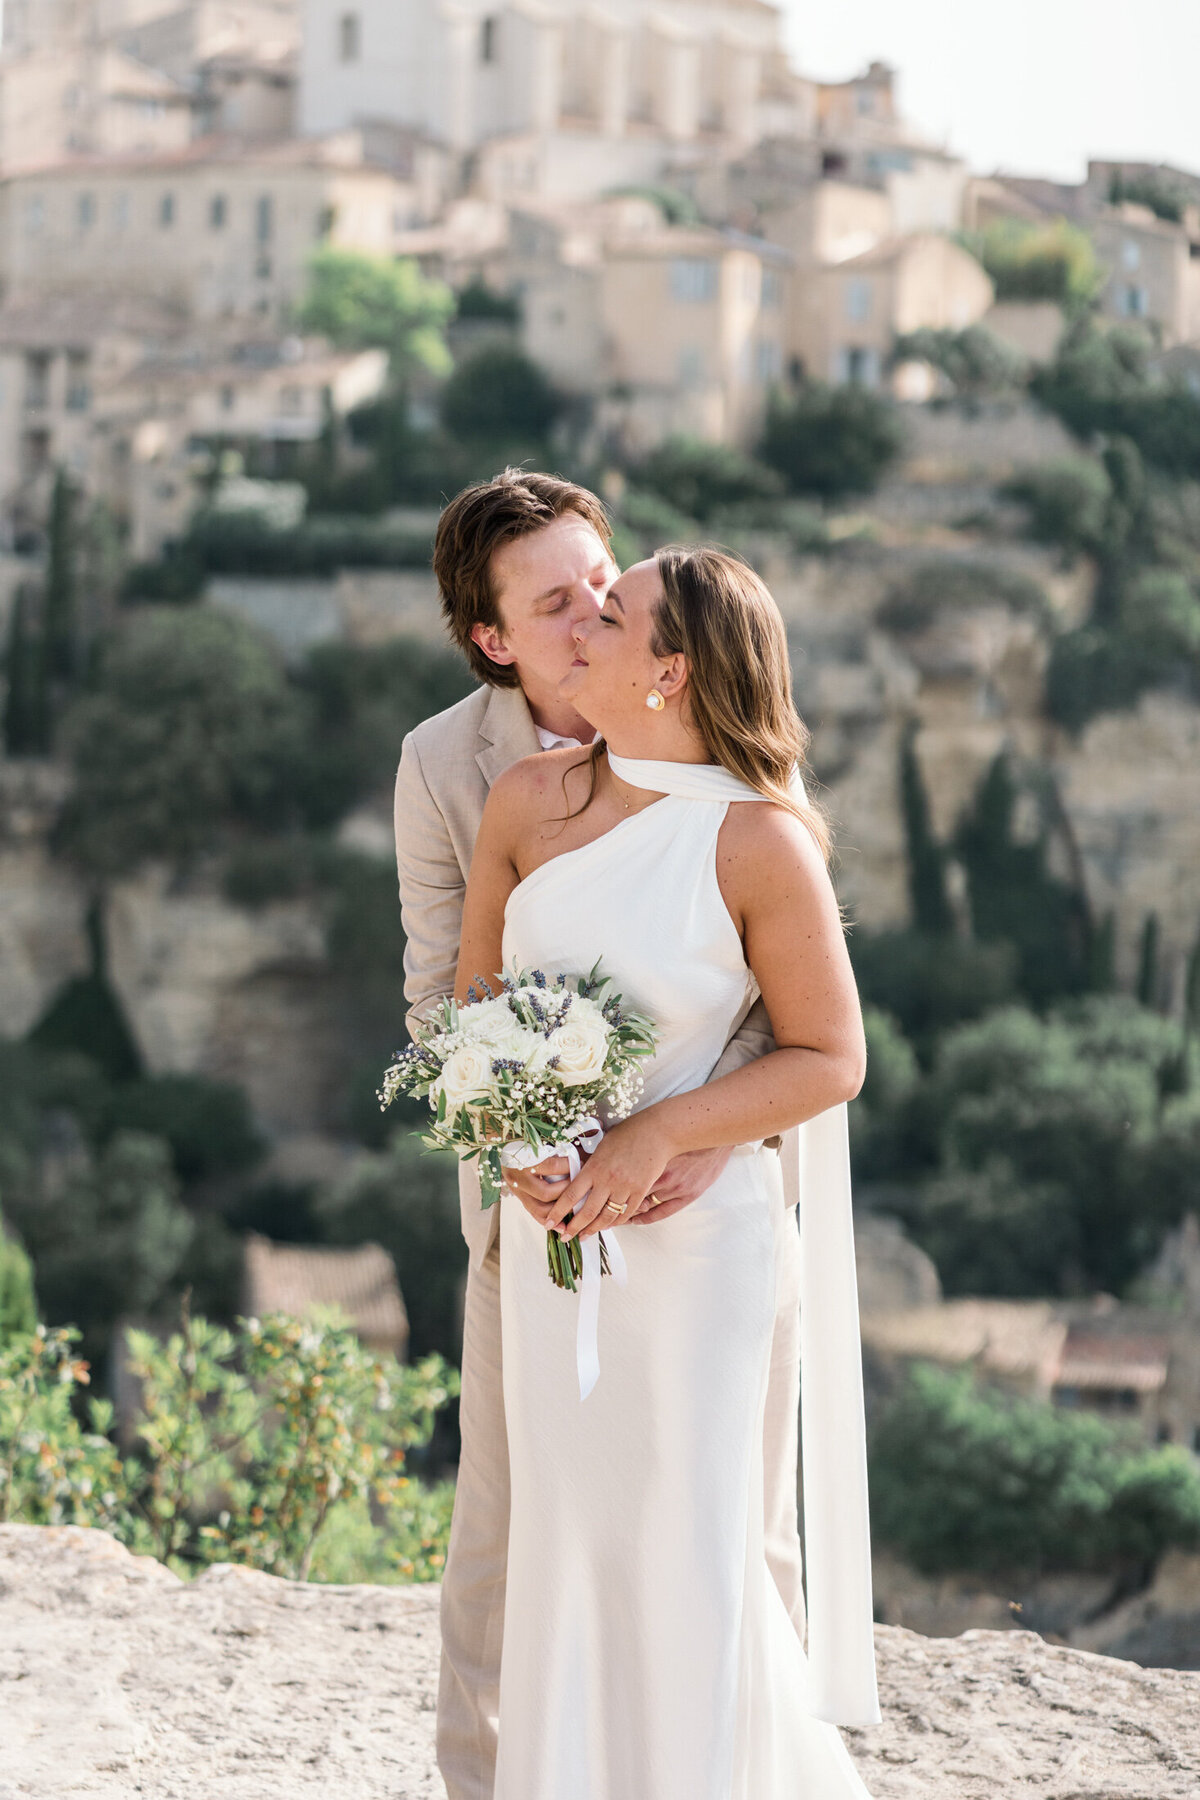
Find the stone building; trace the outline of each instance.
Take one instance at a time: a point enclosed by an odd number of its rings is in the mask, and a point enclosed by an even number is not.
[[[304,0],[299,110],[300,130],[319,134],[374,119],[388,119],[434,136],[462,155],[478,157],[494,188],[559,195],[594,193],[623,181],[654,179],[670,157],[683,158],[756,141],[767,130],[810,130],[815,126],[814,87],[791,73],[783,46],[780,9],[761,0],[615,0],[601,8],[570,0],[466,0],[456,6],[413,0]]]
[[[44,519],[55,469],[63,466],[86,496],[103,500],[126,533],[129,554],[138,561],[154,557],[166,539],[181,535],[197,502],[197,453],[206,443],[229,438],[267,449],[317,439],[327,415],[339,417],[379,392],[387,373],[382,351],[334,351],[319,340],[214,328],[199,332],[168,309],[145,299],[61,296],[0,309],[0,510],[15,533]]]
[[[291,131],[299,21],[295,0],[21,0],[9,0],[0,59],[0,168],[37,167],[71,156],[166,152],[213,131],[235,131],[245,136],[276,137]]]
[[[235,318],[280,320],[303,293],[309,259],[323,243],[384,255],[393,253],[399,233],[426,217],[438,199],[436,155],[416,152],[406,173],[366,161],[361,135],[353,132],[330,138],[257,143],[228,138],[200,140],[164,154],[82,158],[0,179],[0,279],[8,298],[24,300],[47,294],[132,295],[157,300],[195,321]]]

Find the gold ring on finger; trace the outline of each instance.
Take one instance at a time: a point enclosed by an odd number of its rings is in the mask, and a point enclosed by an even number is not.
[[[647,1205],[651,1207],[656,1207],[663,1203],[655,1193],[651,1193],[646,1196]]]
[[[605,1210],[613,1212],[616,1217],[622,1216],[627,1209],[627,1203],[618,1203],[614,1200],[609,1200],[605,1206]]]

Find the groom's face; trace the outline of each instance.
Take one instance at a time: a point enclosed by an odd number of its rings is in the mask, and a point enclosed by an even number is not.
[[[515,666],[523,688],[531,699],[557,697],[558,686],[569,672],[575,653],[575,633],[581,622],[596,617],[619,570],[596,530],[577,513],[567,512],[543,528],[502,545],[492,556],[492,574],[501,626],[476,625],[471,635],[490,659],[503,666]]]

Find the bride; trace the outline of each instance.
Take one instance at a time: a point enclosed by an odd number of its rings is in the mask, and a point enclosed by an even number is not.
[[[844,1145],[844,1105],[859,1089],[866,1064],[860,1012],[827,863],[827,829],[799,783],[807,735],[793,708],[784,626],[769,593],[747,566],[719,550],[668,550],[619,577],[599,614],[575,628],[576,657],[562,692],[601,733],[592,751],[556,750],[522,760],[493,785],[470,868],[456,992],[511,965],[582,974],[598,962],[630,1005],[654,1019],[659,1039],[640,1110],[611,1128],[574,1181],[562,1162],[542,1164],[546,1201],[501,1200],[503,1369],[512,1497],[495,1800],[864,1800],[866,1793],[834,1726],[875,1719],[861,1402]],[[805,1158],[801,1243],[805,1266],[804,1446],[811,1661],[770,1577],[763,1544],[762,1420],[775,1308],[775,1274],[796,1226],[786,1172]],[[544,1230],[584,1237],[619,1231],[628,1280],[601,1283],[598,1384],[582,1402],[576,1375],[577,1297],[547,1280]],[[647,1231],[626,1229],[655,1204],[655,1180],[681,1151],[737,1146],[724,1174],[694,1203]],[[729,1038],[761,992],[778,1048],[736,1072],[707,1080]],[[786,1133],[783,1155],[763,1144]]]

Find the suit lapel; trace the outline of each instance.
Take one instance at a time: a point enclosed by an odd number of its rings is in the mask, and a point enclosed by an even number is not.
[[[489,789],[501,773],[523,757],[537,752],[540,746],[524,694],[519,688],[493,688],[479,728],[476,761]]]

